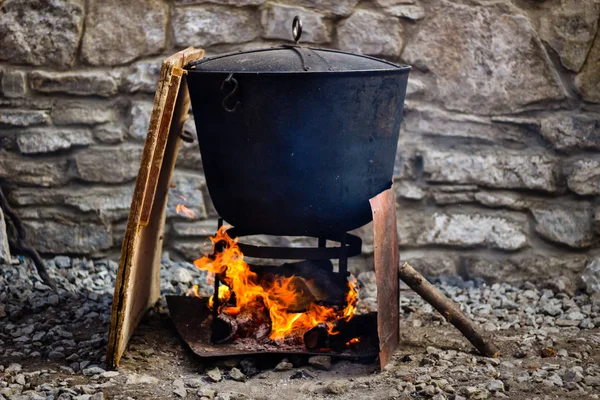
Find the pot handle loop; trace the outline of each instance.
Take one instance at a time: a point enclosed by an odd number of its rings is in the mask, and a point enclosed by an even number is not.
[[[233,73],[230,73],[227,77],[222,83],[221,87],[221,91],[224,90],[226,84],[233,85],[232,89],[223,99],[221,104],[224,110],[228,112],[234,112],[240,104],[240,101],[236,101],[232,108],[227,105],[228,100],[238,91],[239,85],[237,80],[233,77]]]
[[[298,44],[299,41],[303,30],[302,21],[298,15],[296,15],[293,19],[292,30],[292,34],[295,44]]]

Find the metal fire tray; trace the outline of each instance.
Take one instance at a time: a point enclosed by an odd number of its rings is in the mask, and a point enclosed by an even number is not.
[[[210,343],[211,327],[211,313],[207,306],[207,299],[188,296],[166,296],[167,302],[171,318],[179,334],[194,353],[201,357],[223,357],[264,354],[299,355],[326,355],[341,359],[363,362],[373,362],[377,357],[379,352],[378,348],[367,343],[342,352],[324,351],[319,352],[309,351],[302,345],[291,346],[287,344],[280,346],[269,343],[245,343],[241,341],[225,344],[214,344]]]

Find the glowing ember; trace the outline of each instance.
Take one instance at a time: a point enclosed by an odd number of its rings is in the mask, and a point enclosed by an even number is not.
[[[303,312],[288,312],[287,310],[299,309],[296,305],[301,304],[303,292],[297,289],[293,283],[294,277],[280,277],[269,283],[259,282],[258,275],[252,271],[244,261],[244,257],[237,244],[237,239],[233,240],[226,233],[226,227],[221,227],[215,236],[210,238],[213,244],[222,243],[223,251],[210,256],[206,256],[194,261],[196,268],[220,275],[221,280],[227,285],[219,288],[219,304],[224,304],[231,296],[231,292],[235,292],[236,306],[223,308],[223,313],[233,316],[245,311],[259,310],[268,311],[271,322],[270,339],[281,339],[292,334],[301,334],[323,322],[328,326],[330,334],[336,334],[334,327],[335,321],[343,319],[350,320],[354,315],[358,298],[358,286],[354,277],[348,281],[348,290],[345,307],[341,309],[311,303]],[[214,305],[212,297],[209,301],[209,306]]]
[[[195,215],[194,211],[188,208],[182,204],[181,203],[176,205],[176,212],[179,216],[180,215],[182,214],[191,219],[195,217]]]
[[[346,342],[346,346],[348,346],[348,347],[352,344],[356,344],[360,342],[359,338],[354,338],[350,340],[351,341]]]

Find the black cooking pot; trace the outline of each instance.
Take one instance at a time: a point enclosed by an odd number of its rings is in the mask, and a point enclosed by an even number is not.
[[[342,233],[364,225],[371,220],[369,199],[388,188],[391,182],[407,82],[410,67],[397,65],[379,59],[332,50],[287,45],[274,48],[228,54],[196,61],[187,66],[187,78],[208,190],[216,210],[226,222],[247,233],[323,236]]]

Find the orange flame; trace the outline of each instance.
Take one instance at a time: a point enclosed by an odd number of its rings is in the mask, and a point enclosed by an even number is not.
[[[193,285],[193,287],[189,290],[188,291],[188,296],[201,297],[199,293],[199,286],[197,285]]]
[[[191,219],[195,217],[195,212],[192,210],[183,205],[183,204],[180,203],[176,205],[176,212],[178,215],[183,214],[187,217]]]
[[[224,308],[223,312],[232,315],[236,315],[243,309],[255,309],[259,306],[268,312],[271,322],[270,339],[281,339],[291,334],[302,334],[307,330],[321,323],[327,324],[330,334],[335,334],[334,321],[342,319],[349,320],[354,315],[358,298],[358,287],[354,278],[348,281],[347,305],[341,310],[331,307],[311,303],[304,312],[287,312],[301,301],[302,291],[297,289],[293,283],[294,276],[288,278],[282,277],[268,284],[259,284],[258,274],[250,270],[237,244],[237,239],[231,239],[226,233],[227,227],[221,227],[215,236],[210,238],[213,244],[222,243],[223,251],[210,256],[205,256],[194,261],[194,265],[198,268],[219,275],[226,285],[219,288],[219,299],[229,299],[232,291],[235,292],[237,306]]]
[[[219,304],[222,305],[226,303],[230,298],[231,297],[231,293],[230,288],[224,285],[220,286],[219,287],[218,294]],[[214,302],[214,295],[209,298],[208,305],[209,309],[213,310]]]

